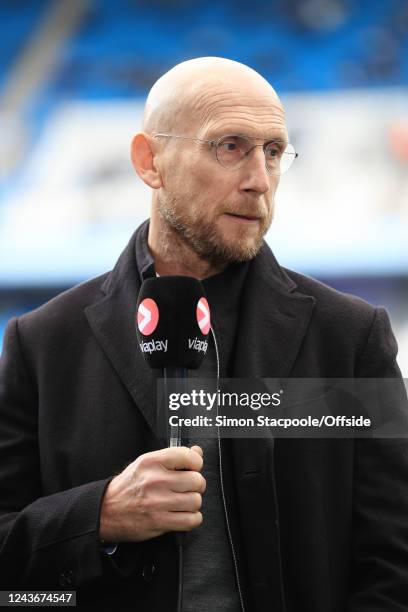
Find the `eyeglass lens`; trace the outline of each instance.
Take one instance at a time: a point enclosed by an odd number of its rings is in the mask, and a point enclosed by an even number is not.
[[[245,137],[233,135],[224,137],[217,141],[216,146],[216,155],[218,160],[221,165],[227,168],[237,168],[244,164],[247,157],[254,147],[253,142]],[[266,165],[269,171],[274,174],[281,174],[287,171],[291,165],[294,159],[296,154],[293,146],[289,144],[285,146],[285,144],[277,141],[271,141],[264,146]]]

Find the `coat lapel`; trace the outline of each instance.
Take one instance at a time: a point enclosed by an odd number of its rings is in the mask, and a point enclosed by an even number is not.
[[[136,263],[135,252],[135,238],[134,235],[119,259],[114,269],[108,276],[102,287],[105,296],[96,303],[86,308],[85,312],[92,330],[98,342],[135,402],[152,431],[157,435],[156,398],[156,378],[155,373],[146,363],[138,346],[135,328],[136,305],[141,283]]]
[[[251,263],[242,294],[233,373],[235,378],[284,378],[289,376],[299,351],[314,308],[314,298],[297,292],[296,285],[278,264],[266,243],[258,255]],[[241,533],[244,550],[242,557],[246,559],[252,599],[255,609],[261,612],[273,609],[277,612],[284,612],[286,608],[282,574],[282,564],[280,550],[278,495],[275,483],[274,448],[275,441],[270,433],[267,438],[255,439],[232,439],[231,443],[238,504],[240,509],[241,523],[235,535],[238,541]]]
[[[251,378],[255,377],[272,378],[283,378],[289,376],[308,326],[314,306],[314,297],[296,292],[296,285],[279,265],[269,248],[265,243],[260,253],[251,263],[242,294],[234,368],[234,377]]]

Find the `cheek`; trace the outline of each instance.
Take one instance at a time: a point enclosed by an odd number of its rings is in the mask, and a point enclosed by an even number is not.
[[[181,181],[183,193],[189,196],[191,207],[203,216],[207,216],[217,209],[217,207],[227,200],[232,190],[229,181],[225,181],[225,176],[220,177],[214,170],[213,167],[209,168],[190,168],[190,173],[186,181]]]
[[[189,160],[188,151],[185,147],[180,146],[178,149],[166,152],[162,162],[162,166],[161,171],[163,183],[163,187],[166,192],[173,194],[177,191],[183,191],[188,184],[191,177],[191,157]]]
[[[270,184],[271,186],[270,188],[272,199],[275,194],[280,182],[280,177],[278,176],[274,176],[271,180]]]
[[[163,175],[163,188],[167,195],[181,204],[187,206],[191,212],[195,210],[195,216],[206,217],[220,205],[233,199],[238,187],[237,174],[229,173],[212,160],[208,159],[194,151],[186,155],[180,155],[169,164],[166,171]]]
[[[200,194],[207,200],[208,204],[214,206],[236,200],[238,189],[238,178],[237,174],[224,169],[218,166],[211,165],[211,167],[202,171],[198,179]]]

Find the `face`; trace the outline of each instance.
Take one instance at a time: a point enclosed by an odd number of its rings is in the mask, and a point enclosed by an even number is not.
[[[166,224],[197,254],[203,259],[217,264],[244,261],[253,258],[262,246],[262,240],[272,221],[274,206],[274,197],[279,181],[279,176],[269,174],[266,169],[263,147],[255,147],[248,156],[243,166],[237,169],[224,168],[217,161],[214,148],[207,144],[189,140],[171,139],[162,139],[160,158],[163,186],[157,193],[157,202],[159,213]],[[228,91],[221,92],[206,91],[207,100],[201,100],[200,120],[177,133],[207,140],[216,139],[227,134],[242,134],[255,139],[252,144],[261,144],[265,141],[275,139],[287,140],[283,109],[272,92],[259,94]]]

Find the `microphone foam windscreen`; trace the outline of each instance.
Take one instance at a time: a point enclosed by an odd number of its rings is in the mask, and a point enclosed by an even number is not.
[[[154,368],[160,368],[172,366],[194,369],[199,367],[206,353],[210,328],[210,312],[203,286],[197,279],[184,276],[164,276],[146,279],[141,287],[137,302],[136,329],[140,347],[144,357],[150,366]]]

